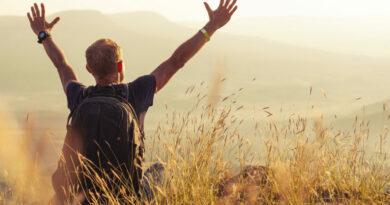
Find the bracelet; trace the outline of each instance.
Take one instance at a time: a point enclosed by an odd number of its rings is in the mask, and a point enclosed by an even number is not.
[[[200,30],[201,34],[202,32],[205,37],[207,41],[210,41],[210,36],[208,32],[203,28]]]

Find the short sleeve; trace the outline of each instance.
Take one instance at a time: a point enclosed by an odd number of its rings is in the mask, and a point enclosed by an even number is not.
[[[152,75],[146,75],[140,77],[134,81],[130,83],[129,84],[129,88],[133,90],[134,95],[134,99],[137,113],[139,114],[147,111],[149,107],[153,105],[153,101],[156,88],[156,81],[154,76]]]
[[[66,89],[66,94],[68,103],[68,107],[71,111],[72,110],[82,101],[82,94],[85,87],[84,85],[78,82],[77,82],[74,81],[69,83]]]

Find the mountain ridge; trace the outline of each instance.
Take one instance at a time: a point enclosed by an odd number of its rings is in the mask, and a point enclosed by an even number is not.
[[[390,64],[390,59],[341,54],[285,44],[256,37],[245,37],[229,34],[223,31],[216,34],[211,42],[178,73],[172,81],[176,86],[168,85],[163,97],[173,98],[181,92],[180,87],[187,86],[193,82],[208,80],[219,61],[223,61],[226,76],[232,81],[226,86],[226,90],[234,90],[250,79],[256,78],[258,82],[252,86],[251,102],[273,103],[287,102],[291,99],[306,99],[308,93],[302,88],[311,86],[327,90],[337,99],[353,99],[358,96],[363,96],[371,102],[387,98],[378,94],[390,85],[386,79],[390,78],[389,72],[385,72]],[[150,12],[132,12],[112,16],[97,11],[90,10],[86,11],[68,11],[51,15],[47,18],[51,20],[54,16],[60,15],[62,19],[54,29],[53,34],[57,42],[67,55],[69,62],[73,65],[81,80],[87,84],[94,84],[93,79],[85,70],[85,49],[94,41],[102,37],[108,37],[118,42],[124,52],[124,59],[128,69],[127,78],[131,80],[138,76],[149,73],[172,54],[179,45],[196,33],[197,29],[186,28]],[[0,50],[0,61],[1,67],[8,68],[0,70],[0,92],[5,93],[24,92],[31,93],[47,90],[51,93],[61,90],[57,74],[40,45],[35,43],[36,39],[30,28],[26,17],[15,17],[12,21],[0,25],[0,29],[8,29],[0,34],[1,38],[6,40]],[[135,17],[131,21],[148,22],[142,25],[125,23],[130,19],[123,19],[122,15]],[[53,100],[62,93],[57,94],[46,94]],[[155,18],[161,18],[157,24],[153,24]],[[9,30],[7,25],[18,25]],[[256,95],[260,90],[263,95]],[[145,16],[153,16],[146,20]],[[136,14],[146,14],[140,16]]]

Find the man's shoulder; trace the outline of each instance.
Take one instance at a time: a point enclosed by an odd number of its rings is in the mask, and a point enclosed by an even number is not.
[[[139,114],[147,111],[149,107],[153,105],[153,101],[156,88],[156,81],[154,76],[150,74],[148,75],[140,76],[135,80],[129,83],[128,82],[129,90],[129,101],[132,102],[137,113],[139,116]]]
[[[83,89],[87,87],[86,86],[80,82],[76,81],[71,81],[67,84],[66,89],[66,93],[67,95]]]
[[[150,74],[148,75],[144,75],[139,77],[135,80],[131,82],[128,83],[128,86],[136,90],[154,89],[155,89],[156,84],[156,80],[154,76],[155,75]]]
[[[82,98],[82,93],[86,87],[81,83],[77,81],[70,81],[66,87],[66,94],[68,103],[68,107],[70,110],[74,109],[77,104],[81,102]]]

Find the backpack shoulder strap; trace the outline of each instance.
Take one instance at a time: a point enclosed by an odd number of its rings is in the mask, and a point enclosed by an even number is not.
[[[83,88],[82,94],[81,92],[82,98],[83,100],[92,94],[95,87],[94,86],[90,86],[88,87],[84,89]],[[66,123],[67,127],[71,124],[69,124],[73,114],[77,108],[78,106],[81,102],[79,103],[71,110],[69,115],[68,116],[67,121],[67,125]]]
[[[127,84],[120,84],[119,86],[119,90],[116,90],[116,95],[117,95],[124,99],[126,103],[127,102],[128,104],[129,99],[128,101],[129,97],[129,89]]]
[[[135,110],[128,100],[129,98],[129,88],[128,84],[121,84],[121,86],[123,90],[126,97],[126,101],[130,108],[130,110],[132,113],[132,114],[135,118],[138,124],[139,122],[138,117],[135,111]]]
[[[130,103],[128,100],[129,98],[130,93],[128,84],[122,84],[123,89],[125,93],[126,99],[127,104],[129,105],[130,111],[134,117],[136,122],[138,126],[139,131],[140,131],[142,140],[144,139],[144,132],[139,126],[140,126],[140,122],[138,118],[137,114],[134,108]]]
[[[94,89],[95,89],[95,86],[89,86],[89,87],[83,90],[82,95],[82,99],[84,99],[91,95],[92,94]]]
[[[128,84],[122,84],[123,89],[125,93],[124,92],[126,100],[128,101],[129,97],[129,89]]]

